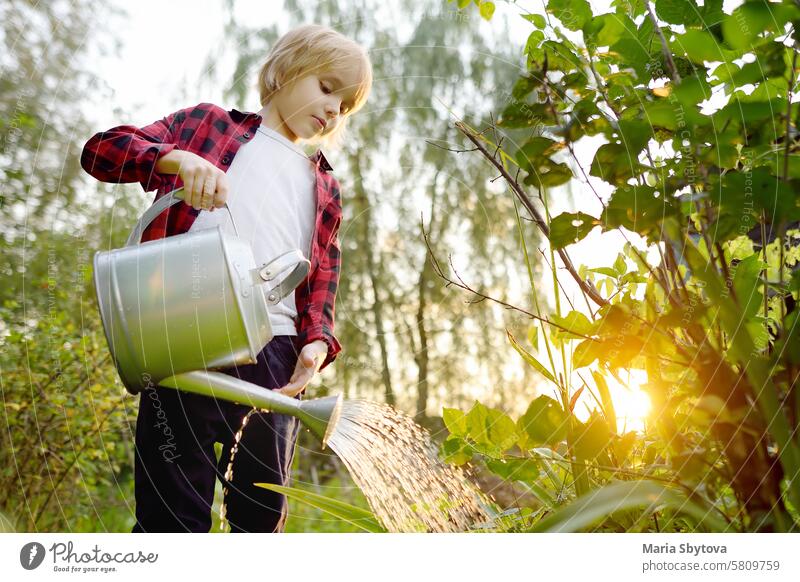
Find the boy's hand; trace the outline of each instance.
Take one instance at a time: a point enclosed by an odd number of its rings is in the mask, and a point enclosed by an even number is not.
[[[288,384],[278,389],[273,389],[288,396],[293,397],[304,390],[306,386],[317,372],[327,353],[328,349],[327,344],[321,340],[317,340],[304,346],[298,358],[294,372],[290,379]]]
[[[228,193],[227,177],[225,172],[200,156],[190,152],[176,149],[161,157],[156,164],[155,168],[156,172],[168,174],[178,174],[183,182],[184,191],[183,198],[186,203],[199,210],[212,210],[223,207],[227,199]]]

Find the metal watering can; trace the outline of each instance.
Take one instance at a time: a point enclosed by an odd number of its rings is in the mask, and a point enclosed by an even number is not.
[[[250,244],[240,239],[233,216],[225,205],[237,236],[226,235],[219,226],[141,243],[141,233],[164,210],[180,202],[181,188],[161,197],[142,215],[123,248],[97,252],[94,257],[94,282],[105,335],[119,375],[128,392],[134,394],[158,385],[257,407],[298,417],[321,441],[324,447],[341,413],[342,395],[302,401],[213,370],[256,363],[257,356],[273,337],[268,314],[268,305],[276,305],[305,279],[311,264],[298,249],[290,251],[257,268]],[[264,284],[278,281],[278,276],[291,269],[289,274],[265,293]]]

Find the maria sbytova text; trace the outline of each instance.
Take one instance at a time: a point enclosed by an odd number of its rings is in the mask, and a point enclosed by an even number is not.
[[[153,563],[157,561],[158,557],[158,553],[128,552],[117,552],[113,553],[105,552],[98,546],[96,545],[88,551],[76,553],[73,548],[73,544],[71,541],[66,543],[54,543],[50,548],[54,563],[62,562],[77,564],[84,564],[88,563],[105,564],[114,563],[118,564],[129,563]]]
[[[704,545],[706,544],[695,545],[688,543],[682,543],[678,545],[672,544],[653,544],[645,543],[642,550],[644,554],[689,554],[695,556],[702,554],[727,554],[727,547],[724,545]]]

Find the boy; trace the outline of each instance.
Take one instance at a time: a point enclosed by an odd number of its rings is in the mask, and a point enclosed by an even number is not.
[[[260,112],[245,113],[205,103],[179,111],[143,128],[125,125],[96,134],[84,145],[81,166],[96,179],[108,182],[140,182],[145,191],[157,189],[156,199],[183,185],[185,201],[164,212],[144,231],[142,242],[218,225],[233,234],[227,212],[213,212],[228,202],[241,238],[250,242],[258,265],[292,248],[306,249],[312,267],[305,281],[269,312],[274,336],[258,357],[257,363],[221,371],[298,399],[316,373],[331,363],[342,348],[334,335],[334,309],[340,262],[338,231],[342,215],[339,185],[320,149],[308,157],[295,143],[301,140],[329,144],[341,137],[346,119],[363,106],[371,89],[372,67],[364,48],[325,25],[303,25],[282,36],[271,50],[259,74]],[[299,424],[293,416],[260,412],[251,416],[235,457],[231,483],[224,479],[234,435],[249,407],[158,386],[141,394],[137,419],[135,467],[136,532],[209,531],[216,476],[227,487],[226,512],[231,531],[283,532],[288,506],[284,496],[253,486],[254,481],[287,485]],[[223,444],[223,454],[217,462],[213,443]],[[169,447],[164,446],[167,431],[170,437]]]

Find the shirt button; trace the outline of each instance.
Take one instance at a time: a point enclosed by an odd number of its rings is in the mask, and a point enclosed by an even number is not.
[[[247,133],[244,133],[243,137],[246,139],[250,138],[251,134],[249,132],[245,132]]]
[[[226,155],[222,159],[222,164],[226,165],[230,163],[230,157]]]

